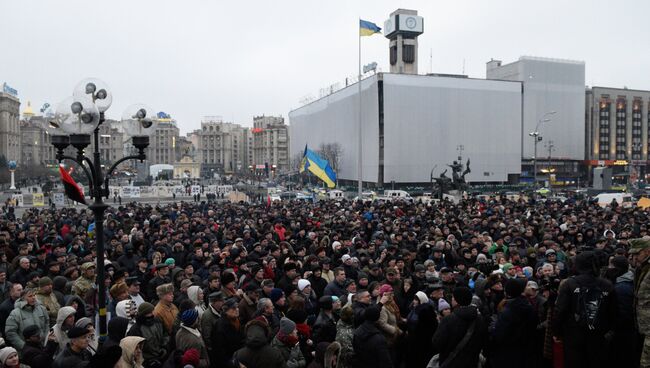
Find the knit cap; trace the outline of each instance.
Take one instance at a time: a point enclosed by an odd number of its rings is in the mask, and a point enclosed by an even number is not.
[[[181,315],[181,321],[184,325],[189,327],[192,326],[197,319],[198,317],[198,311],[195,309],[189,309],[184,311]]]
[[[301,291],[303,291],[307,286],[311,286],[311,284],[308,280],[304,279],[300,279],[298,282],[298,289]]]
[[[294,322],[287,318],[283,317],[280,322],[280,326],[279,331],[285,335],[289,335],[290,334],[295,330],[296,326]]]
[[[137,312],[138,316],[144,316],[150,313],[153,313],[155,307],[150,303],[146,302],[144,302],[138,307]]]
[[[200,363],[200,354],[198,350],[194,348],[193,348],[186,350],[182,357],[181,362],[184,366],[186,365],[190,365],[194,367],[198,367]]]

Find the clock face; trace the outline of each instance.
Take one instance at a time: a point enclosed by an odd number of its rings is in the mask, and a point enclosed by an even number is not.
[[[416,27],[417,23],[416,19],[413,17],[408,17],[406,20],[406,24],[407,28],[412,29],[413,29]]]

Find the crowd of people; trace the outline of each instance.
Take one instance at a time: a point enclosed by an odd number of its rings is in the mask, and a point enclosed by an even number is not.
[[[487,199],[470,198],[454,203],[320,201],[316,203],[290,201],[259,204],[198,202],[157,205],[130,203],[108,210],[102,234],[96,233],[92,212],[84,208],[28,209],[19,217],[6,211],[0,221],[0,367],[142,367],[351,368],[498,367],[510,365],[529,367],[649,367],[650,363],[650,278],[649,212],[641,208],[623,208],[614,204],[605,208],[582,200],[559,202],[524,199],[514,201],[498,196]],[[99,282],[107,286],[108,336],[100,338],[97,323]],[[106,243],[105,279],[96,279],[96,240],[101,235]]]

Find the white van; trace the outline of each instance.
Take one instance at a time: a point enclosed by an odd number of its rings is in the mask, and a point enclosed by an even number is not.
[[[413,199],[408,192],[401,190],[386,190],[385,193],[384,197],[389,200],[401,200],[412,201]]]
[[[335,200],[339,201],[344,199],[344,192],[340,190],[332,190],[327,193],[329,199]]]
[[[615,200],[618,204],[624,208],[629,208],[633,206],[633,199],[631,194],[627,193],[601,193],[594,197],[598,205],[602,207],[605,207],[609,205]]]

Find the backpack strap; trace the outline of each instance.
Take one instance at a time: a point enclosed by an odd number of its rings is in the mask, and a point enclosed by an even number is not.
[[[440,366],[439,368],[444,368],[448,367],[462,349],[466,346],[473,334],[476,327],[478,316],[473,322],[472,322],[463,338],[449,356],[445,360]]]

